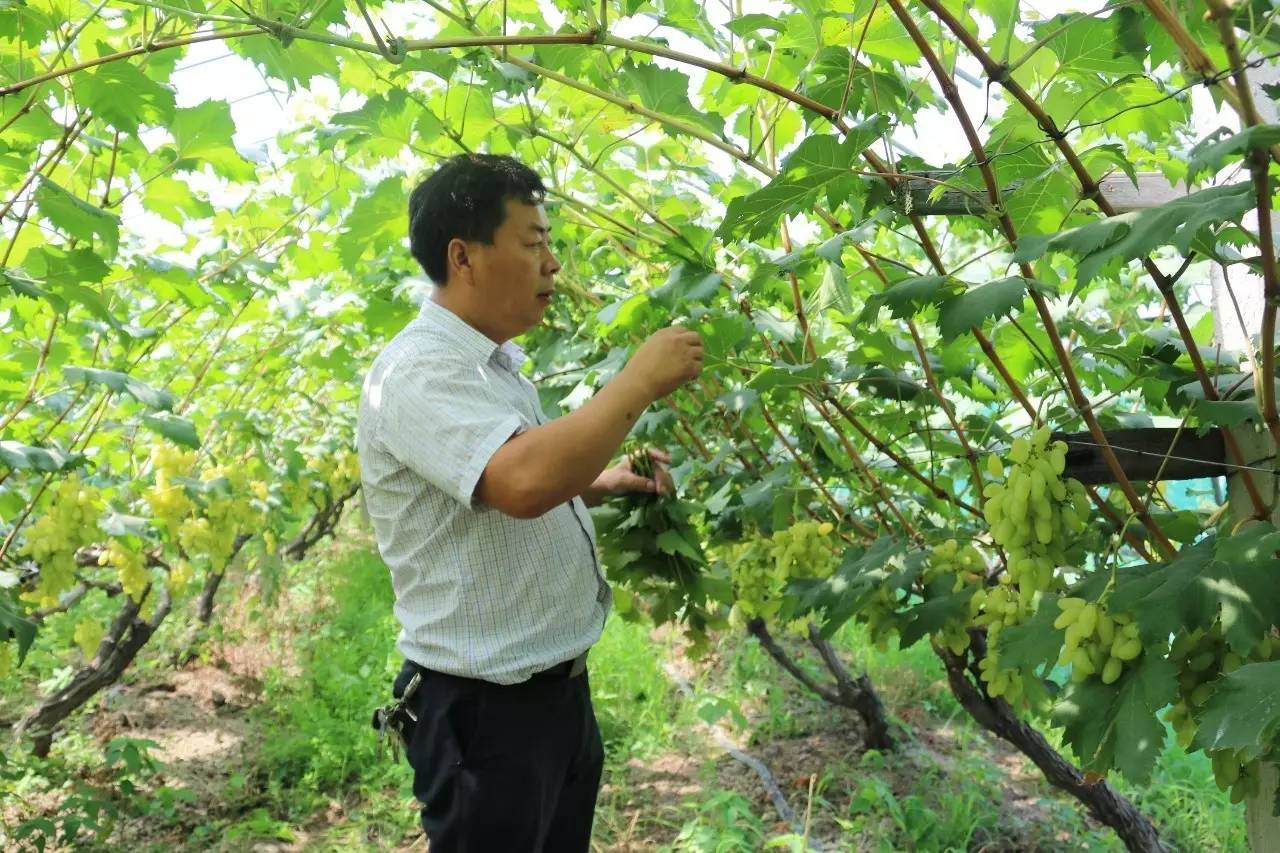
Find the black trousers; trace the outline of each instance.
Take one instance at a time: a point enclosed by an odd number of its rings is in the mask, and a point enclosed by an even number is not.
[[[586,672],[575,678],[539,678],[509,686],[433,672],[406,661],[392,688],[398,698],[415,671],[422,671],[422,682],[408,704],[419,718],[406,733],[406,757],[414,772],[413,793],[422,804],[421,820],[432,853],[571,853],[588,850],[603,761],[603,746],[592,706]]]

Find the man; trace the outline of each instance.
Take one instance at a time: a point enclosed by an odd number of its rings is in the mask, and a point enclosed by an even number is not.
[[[392,690],[399,697],[417,673],[419,684],[405,705],[417,720],[407,728],[407,754],[431,852],[587,851],[604,754],[590,699],[584,656],[601,633],[612,598],[597,561],[589,504],[625,491],[664,491],[666,483],[634,475],[627,464],[606,467],[645,408],[700,373],[703,354],[698,334],[678,327],[663,329],[641,344],[624,368],[582,408],[548,422],[532,384],[518,372],[526,357],[511,340],[540,322],[553,297],[559,264],[550,249],[543,184],[535,173],[508,156],[466,155],[449,160],[412,192],[409,203],[411,252],[437,287],[418,315],[377,357],[365,382],[359,410],[358,443],[365,499],[383,558],[391,570],[405,664]]]

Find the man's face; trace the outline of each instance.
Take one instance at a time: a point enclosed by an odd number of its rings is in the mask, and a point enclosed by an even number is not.
[[[470,249],[475,295],[480,300],[488,319],[498,331],[513,337],[537,325],[541,320],[553,296],[555,275],[561,266],[549,248],[549,223],[542,205],[529,205],[509,198],[505,203],[506,217],[495,233],[492,245],[473,244]]]

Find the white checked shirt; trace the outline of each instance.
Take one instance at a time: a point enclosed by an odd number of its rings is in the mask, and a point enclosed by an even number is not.
[[[473,491],[490,458],[513,434],[546,421],[534,385],[517,371],[527,358],[515,343],[497,344],[444,307],[428,300],[418,315],[383,349],[366,377],[359,407],[357,441],[364,495],[382,557],[390,568],[401,630],[397,646],[406,657],[432,670],[504,684],[521,683],[533,673],[581,654],[599,638],[612,598],[597,562],[594,525],[583,501],[577,497],[532,520],[520,520],[473,500]]]

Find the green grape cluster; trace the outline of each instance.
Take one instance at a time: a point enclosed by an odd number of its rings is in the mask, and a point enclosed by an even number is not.
[[[1058,664],[1071,667],[1073,681],[1080,682],[1097,673],[1104,684],[1112,684],[1119,678],[1125,667],[1137,659],[1143,652],[1138,626],[1128,614],[1110,614],[1101,602],[1095,603],[1076,597],[1059,599],[1058,605],[1061,612],[1055,621],[1054,628],[1065,629],[1065,643]]]
[[[974,623],[987,629],[987,652],[979,663],[982,680],[986,683],[988,694],[994,697],[1003,696],[1010,702],[1017,702],[1023,695],[1023,681],[1021,675],[1013,670],[1002,670],[999,665],[998,639],[1004,627],[1021,624],[1034,613],[1034,605],[1023,596],[1013,584],[1008,574],[1003,574],[996,585],[977,589],[970,601],[970,609],[974,616]]]
[[[10,641],[0,642],[0,678],[4,678],[11,674],[13,669],[12,646],[13,645]]]
[[[1014,669],[1005,669],[1000,666],[998,648],[993,642],[989,642],[986,655],[979,661],[979,668],[988,693],[991,697],[1004,697],[1009,703],[1017,703],[1024,696],[1024,682],[1022,674]]]
[[[869,636],[875,648],[880,651],[887,651],[890,639],[897,630],[896,614],[900,605],[896,591],[882,585],[864,604],[858,615],[858,619],[866,624]]]
[[[838,558],[832,538],[834,527],[830,522],[807,521],[794,524],[788,528],[774,532],[771,537],[730,546],[726,551],[735,593],[735,602],[730,618],[733,624],[743,624],[754,617],[770,621],[779,613],[784,602],[783,592],[790,579],[798,577],[827,577],[836,569]],[[805,620],[798,620],[788,627],[794,629],[804,624]]]
[[[1215,781],[1220,790],[1230,791],[1230,802],[1235,805],[1247,798],[1259,794],[1261,761],[1250,758],[1246,750],[1223,749],[1206,752],[1210,758]]]
[[[985,577],[986,563],[981,554],[971,545],[962,546],[954,539],[950,539],[933,547],[922,578],[927,587],[941,580],[952,580],[947,590],[952,593],[958,593],[967,586],[978,586],[975,596],[980,590]],[[936,633],[937,641],[956,655],[964,654],[971,642],[966,626],[978,614],[979,608],[971,598],[970,611],[965,619],[949,619]]]
[[[78,645],[86,659],[93,658],[104,634],[102,626],[98,621],[90,617],[85,617],[76,624],[73,633],[73,640]]]
[[[116,569],[122,588],[127,595],[135,601],[140,601],[150,579],[146,566],[146,559],[142,553],[126,546],[118,540],[113,540],[97,559],[100,566],[111,566]]]
[[[986,502],[983,510],[994,541],[1007,551],[1008,573],[1025,604],[1030,604],[1036,593],[1051,589],[1056,567],[1064,563],[1065,537],[1084,530],[1089,513],[1088,497],[1082,485],[1074,479],[1063,480],[1067,448],[1064,442],[1049,442],[1050,432],[1047,426],[1040,426],[1029,440],[1025,436],[1015,439],[1009,453],[1010,467],[1003,483],[991,482],[983,489]],[[988,460],[988,471],[994,479],[1005,473],[998,458],[992,455]]]
[[[75,553],[81,546],[91,543],[98,534],[97,522],[104,506],[98,489],[84,486],[74,473],[60,483],[45,514],[36,520],[27,531],[23,553],[36,562],[40,570],[36,588],[23,596],[41,607],[56,606],[60,594],[75,585]]]
[[[1280,642],[1270,635],[1264,635],[1250,652],[1247,658],[1232,650],[1227,642],[1220,622],[1216,622],[1207,630],[1200,628],[1179,633],[1171,644],[1169,659],[1176,667],[1178,675],[1178,698],[1165,713],[1165,718],[1175,730],[1179,743],[1184,749],[1189,747],[1196,730],[1195,717],[1214,691],[1214,682],[1223,675],[1233,672],[1248,661],[1270,661],[1280,659]]]

